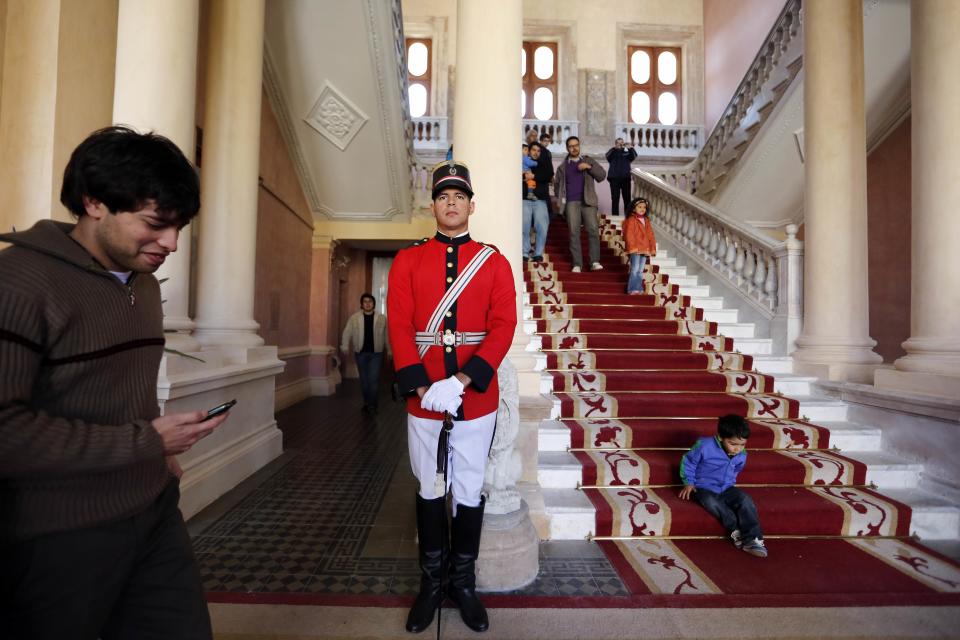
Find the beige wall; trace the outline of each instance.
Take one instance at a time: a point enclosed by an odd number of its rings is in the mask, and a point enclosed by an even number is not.
[[[258,204],[254,318],[260,324],[260,334],[266,343],[280,348],[305,347],[310,343],[310,325],[312,250],[312,219],[269,102],[264,94],[262,99],[260,155],[260,186]],[[277,385],[281,386],[307,377],[307,358],[304,354],[288,361],[286,369],[277,379]]]
[[[868,261],[870,336],[878,342],[875,351],[888,363],[906,354],[900,344],[910,337],[911,269],[911,148],[910,119],[906,118],[867,158],[868,204]]]
[[[705,66],[705,126],[708,133],[715,126],[784,6],[784,2],[780,0],[703,0],[703,14]]]
[[[6,34],[6,28],[7,0],[0,0],[0,96],[2,96],[3,90],[3,71],[4,49]]]
[[[615,71],[617,65],[616,34],[617,23],[635,23],[665,25],[702,25],[701,0],[595,0],[584,2],[580,0],[523,0],[523,17],[526,22],[541,23],[563,23],[573,25],[576,32],[577,67]],[[456,65],[456,2],[449,0],[402,0],[404,18],[449,17],[449,64]]]

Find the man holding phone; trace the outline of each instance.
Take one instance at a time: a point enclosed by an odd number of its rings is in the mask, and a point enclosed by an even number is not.
[[[0,567],[0,637],[41,639],[80,638],[153,638],[210,639],[212,635],[200,578],[178,502],[180,469],[174,458],[221,425],[228,414],[208,419],[205,410],[160,416],[155,388],[164,342],[160,289],[153,273],[177,247],[178,234],[199,210],[199,182],[195,168],[169,139],[117,126],[95,132],[74,150],[64,174],[60,200],[78,218],[75,226],[44,219],[25,231],[0,235],[0,241],[13,245],[0,252]]]

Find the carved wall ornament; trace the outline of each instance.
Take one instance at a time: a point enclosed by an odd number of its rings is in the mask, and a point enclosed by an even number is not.
[[[308,125],[326,138],[342,151],[346,149],[364,124],[368,121],[369,117],[332,85],[326,81],[317,100],[305,120]]]

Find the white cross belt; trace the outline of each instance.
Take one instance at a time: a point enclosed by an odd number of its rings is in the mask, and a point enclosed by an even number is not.
[[[417,332],[415,338],[415,343],[420,346],[451,346],[472,345],[481,344],[486,336],[486,332],[451,332]]]

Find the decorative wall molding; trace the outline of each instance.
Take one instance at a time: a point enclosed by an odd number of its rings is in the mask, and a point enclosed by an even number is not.
[[[576,46],[576,23],[572,21],[524,20],[522,35],[524,41],[557,42],[558,102],[556,120],[572,120],[578,118],[578,76]]]
[[[293,123],[290,117],[290,111],[280,83],[273,56],[266,39],[264,43],[263,83],[269,102],[276,118],[283,138],[295,168],[300,184],[311,210],[316,211],[321,207],[316,185],[308,166]]]
[[[370,118],[329,81],[325,81],[319,92],[319,96],[303,121],[342,151],[346,150],[350,143],[363,126]]]
[[[867,151],[868,155],[877,147],[910,116],[912,108],[909,78],[906,83],[906,90],[899,95],[873,129],[867,133]]]
[[[384,153],[391,190],[392,206],[378,218],[389,219],[412,210],[408,172],[411,162],[416,158],[413,150],[411,133],[405,125],[409,112],[405,96],[406,75],[405,68],[401,74],[398,68],[405,59],[403,44],[397,52],[398,38],[402,36],[402,15],[399,0],[392,0],[390,4],[390,42],[385,42],[377,18],[384,10],[384,3],[373,0],[364,0],[364,11],[368,25],[368,42],[372,63],[376,73],[377,97],[384,142]],[[397,136],[406,141],[406,160],[403,172],[398,169],[398,159],[393,158],[399,142],[393,139]],[[340,219],[369,219],[374,216],[336,214],[332,217]],[[398,124],[402,131],[396,131]]]
[[[277,386],[275,393],[275,411],[279,411],[304,400],[311,396],[312,387],[310,378],[302,378],[293,382]]]

